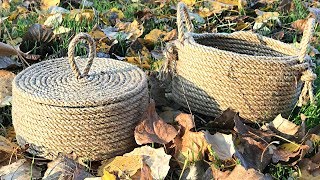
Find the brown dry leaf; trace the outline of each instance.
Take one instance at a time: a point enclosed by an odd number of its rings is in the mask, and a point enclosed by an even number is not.
[[[52,6],[57,6],[60,2],[60,0],[41,0],[41,9],[43,10],[47,10]]]
[[[224,129],[231,130],[233,129],[235,125],[234,118],[237,113],[233,110],[229,108],[228,108],[218,117],[213,120],[211,120],[207,123],[206,127],[214,129],[220,129],[218,130]]]
[[[293,10],[294,6],[293,0],[282,0],[279,5],[278,8],[280,10],[284,12],[289,12]]]
[[[42,58],[46,57],[47,55],[51,55],[53,52],[53,44],[55,37],[53,32],[51,28],[48,28],[40,24],[34,24],[29,27],[28,31],[24,34],[22,43],[20,45],[20,50],[24,52],[28,52],[32,50],[36,51]],[[38,59],[28,59],[32,57],[27,57],[27,60],[39,60],[39,56]]]
[[[153,45],[159,41],[162,36],[166,35],[166,32],[158,29],[155,29],[151,30],[149,34],[145,35],[144,39],[149,43]]]
[[[0,136],[0,166],[3,165],[7,165],[15,161],[17,156],[17,151],[19,150],[19,146],[16,144],[12,142],[8,139],[2,136]]]
[[[58,158],[48,163],[48,168],[45,173],[43,179],[84,179],[88,177],[92,177],[94,176],[87,172],[83,166],[71,159],[65,156],[61,156],[63,157],[58,157]]]
[[[205,138],[207,142],[211,145],[211,147],[218,157],[222,160],[226,160],[231,159],[233,155],[235,152],[235,150],[233,142],[232,135],[223,134],[218,132],[213,135],[206,131],[205,134]]]
[[[18,55],[19,53],[20,52],[13,47],[11,45],[0,42],[0,56],[5,56]]]
[[[176,117],[176,121],[180,124],[181,127],[179,135],[175,138],[174,142],[176,149],[175,157],[179,160],[183,162],[185,158],[189,161],[193,162],[196,161],[203,159],[204,156],[208,149],[209,144],[206,141],[204,132],[194,132],[190,131],[191,129],[195,127],[192,116],[193,115],[189,114],[182,113]]]
[[[143,163],[147,165],[150,169],[153,179],[164,179],[166,176],[170,168],[169,164],[171,157],[171,156],[166,154],[163,147],[156,149],[149,146],[141,146],[143,147],[135,148],[132,152],[122,155],[125,157],[135,156],[139,156],[143,157]]]
[[[0,70],[0,106],[5,98],[12,95],[12,82],[15,76],[12,72],[4,70]]]
[[[136,142],[140,145],[149,143],[153,143],[166,144],[173,140],[176,136],[178,133],[176,129],[172,126],[166,123],[160,118],[156,112],[155,107],[155,103],[152,99],[151,101],[146,112],[144,115],[142,120],[136,127],[134,133],[135,138]]]
[[[153,180],[153,178],[151,174],[151,170],[149,166],[144,163],[142,169],[141,168],[141,173],[140,180]]]
[[[134,64],[142,68],[149,69],[150,69],[151,65],[151,54],[147,47],[144,45],[147,44],[145,40],[141,38],[139,38],[133,42],[127,50],[126,55],[127,57],[125,58],[127,62]]]
[[[153,14],[149,8],[144,8],[143,10],[135,12],[134,16],[135,14],[135,18],[136,17],[143,22],[152,18],[153,16]]]
[[[272,156],[273,152],[274,146],[270,145],[268,147],[268,144],[263,141],[261,142],[257,141],[254,139],[250,137],[242,137],[244,138],[240,138],[240,143],[236,145],[236,150],[237,148],[238,153],[236,153],[237,158],[240,160],[241,164],[242,165],[246,168],[254,168],[254,169],[262,171],[271,161]]]
[[[308,20],[309,19],[300,19],[298,20],[297,20],[293,22],[292,21],[291,27],[301,32],[303,32],[306,26],[306,24]]]
[[[163,39],[164,42],[165,40],[165,42],[173,40],[177,38],[177,31],[178,30],[174,29],[172,30],[165,35]]]
[[[272,180],[272,177],[270,176],[265,175],[260,172],[259,172],[252,168],[247,170],[242,166],[241,165],[237,165],[232,171],[222,172],[218,170],[213,167],[213,173],[214,179],[221,180],[238,180],[244,178],[247,180]]]
[[[290,143],[284,143],[275,150],[274,150],[272,158],[273,163],[276,163],[280,161],[286,162],[290,162],[293,166],[294,165],[299,161],[299,159],[303,158],[305,154],[306,154],[310,147],[307,145],[301,145]]]
[[[289,135],[294,135],[298,132],[299,128],[300,127],[290,121],[282,117],[280,113],[269,125],[269,128],[272,130],[274,130],[274,128],[278,131],[284,134]]]
[[[306,158],[302,159],[299,163],[299,165],[301,172],[301,177],[298,179],[305,180],[316,180],[320,179],[320,153],[318,152],[317,154],[310,158]]]
[[[27,161],[25,160],[27,159],[21,159],[16,162],[6,166],[2,166],[0,169],[0,175],[1,179],[7,180],[8,179],[20,180],[33,179],[41,179],[41,169],[36,166],[32,165],[31,162]],[[32,172],[29,171],[32,169]],[[32,174],[32,178],[31,176]]]

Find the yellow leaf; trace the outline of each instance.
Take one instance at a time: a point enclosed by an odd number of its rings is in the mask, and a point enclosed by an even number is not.
[[[94,17],[94,11],[91,9],[81,9],[83,10],[77,9],[73,9],[75,10],[71,10],[70,15],[70,17],[75,19],[75,21],[81,21],[83,20],[92,21]]]
[[[118,177],[124,177],[128,176],[131,177],[137,173],[139,169],[141,169],[143,165],[143,160],[142,156],[137,155],[135,156],[126,156],[128,157],[118,156],[116,157],[110,161],[107,162],[103,169],[103,172],[113,172],[117,173]]]
[[[11,13],[11,14],[8,19],[10,21],[11,21],[15,20],[18,16],[18,15],[27,13],[28,11],[29,13],[28,9],[23,6],[17,6],[17,9]]]
[[[117,14],[118,18],[119,19],[123,19],[124,17],[124,13],[120,10],[116,8],[112,8],[110,11],[110,14],[114,13]]]
[[[2,8],[6,10],[9,10],[10,8],[9,0],[3,0],[2,3]]]
[[[57,6],[60,2],[60,0],[41,0],[41,9],[43,10],[47,10],[52,6]]]
[[[128,24],[121,24],[121,23],[117,25],[125,27],[124,32],[128,33],[128,35],[127,39],[134,40],[135,40],[143,34],[144,29],[143,24],[139,24],[137,20],[134,20],[132,23]]]
[[[237,6],[240,4],[238,3],[242,1],[240,0],[215,0],[224,4],[227,4]]]
[[[71,30],[72,29],[68,28],[62,26],[57,27],[56,29],[54,29],[53,33],[56,35],[67,33],[71,31]]]
[[[298,145],[291,143],[285,143],[280,146],[278,147],[281,149],[288,151],[292,153],[298,151],[300,149],[300,145],[296,146]]]
[[[167,33],[158,29],[153,29],[150,33],[146,35],[144,39],[153,44],[154,44],[158,41],[160,37],[166,34]]]
[[[101,179],[104,180],[116,180],[116,176],[112,174],[107,171],[104,171],[104,174]]]
[[[195,5],[196,1],[197,0],[182,0],[182,2],[184,2],[187,6],[191,6]]]

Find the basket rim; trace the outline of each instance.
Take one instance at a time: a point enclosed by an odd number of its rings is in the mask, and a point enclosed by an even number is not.
[[[248,31],[236,31],[238,32],[228,33],[199,33],[189,32],[185,33],[186,38],[184,42],[184,43],[187,42],[192,45],[204,49],[209,50],[213,50],[227,54],[235,56],[239,56],[239,55],[246,58],[259,58],[259,61],[263,60],[264,61],[268,61],[278,59],[276,60],[288,62],[289,59],[294,59],[296,60],[293,60],[298,62],[298,54],[299,50],[298,48],[294,46],[280,41],[275,39],[259,35],[259,34]],[[284,56],[263,56],[255,55],[243,54],[226,50],[204,45],[197,42],[196,43],[196,39],[205,38],[217,37],[226,38],[231,38],[238,39],[235,37],[241,34],[244,34],[248,36],[252,36],[261,38],[262,40],[271,42],[275,44],[278,44],[294,54],[296,55],[289,55],[286,53],[284,53],[273,48],[271,43],[270,47],[275,51],[284,54]],[[242,39],[237,38],[241,41]]]

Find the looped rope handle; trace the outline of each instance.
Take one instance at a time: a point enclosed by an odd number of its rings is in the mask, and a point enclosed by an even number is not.
[[[183,2],[179,2],[177,6],[177,20],[178,34],[178,38],[180,42],[183,42],[184,38],[184,34],[187,32],[193,32],[193,25],[190,19],[190,15],[189,15],[187,7]],[[186,30],[185,28],[186,25]]]
[[[306,58],[308,57],[307,52],[308,54],[309,44],[314,32],[315,20],[314,18],[309,18],[303,33],[303,36],[300,43],[300,50],[298,58],[300,63],[300,67],[298,63],[297,68],[302,69],[306,68],[302,73],[301,79],[304,83],[304,85],[301,91],[301,93],[298,100],[298,104],[296,104],[300,107],[303,105],[307,104],[310,99],[311,104],[314,104],[315,98],[314,99],[313,88],[313,81],[317,78],[316,74],[312,72],[312,63],[310,58]],[[307,67],[305,67],[305,64],[307,64]]]
[[[72,39],[68,47],[68,57],[70,66],[73,72],[77,79],[83,78],[83,77],[87,76],[92,64],[95,57],[96,51],[96,47],[94,39],[88,34],[84,33],[79,33]],[[82,40],[82,39],[87,41],[87,42],[89,46],[89,52],[88,59],[89,59],[85,68],[82,75],[78,67],[75,62],[75,57],[74,50],[75,52],[75,47],[80,40]]]
[[[300,63],[303,63],[305,60],[306,55],[307,57],[307,53],[309,48],[309,44],[314,32],[315,20],[314,18],[309,18],[307,22],[306,26],[303,33],[303,36],[300,43],[300,48],[299,59]]]

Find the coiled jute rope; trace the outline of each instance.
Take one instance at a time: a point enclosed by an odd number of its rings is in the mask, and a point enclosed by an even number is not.
[[[225,33],[205,33],[201,34],[193,33],[193,26],[186,7],[183,3],[179,3],[177,9],[177,15],[178,39],[173,42],[167,44],[164,54],[167,59],[162,68],[161,78],[168,74],[173,75],[172,88],[172,92],[174,100],[186,108],[189,103],[190,109],[203,114],[212,116],[216,116],[229,107],[239,111],[241,116],[252,121],[267,121],[271,120],[280,113],[284,116],[288,115],[296,105],[300,106],[309,102],[314,103],[313,88],[312,83],[316,79],[316,75],[312,71],[313,64],[307,54],[308,50],[309,42],[313,34],[315,20],[310,18],[304,31],[302,41],[301,39],[300,48],[296,48],[288,44],[250,32],[246,32],[242,31],[229,34]]]
[[[135,126],[140,119],[148,104],[148,91],[147,80],[144,72],[137,67],[124,62],[105,58],[95,58],[95,45],[94,41],[88,34],[80,33],[70,42],[68,50],[68,58],[61,58],[44,61],[31,66],[18,74],[13,83],[13,94],[12,111],[13,123],[17,136],[18,143],[22,146],[29,145],[28,151],[33,154],[51,159],[55,158],[60,152],[65,153],[69,153],[73,152],[78,156],[90,160],[98,160],[110,158],[122,154],[131,150],[136,146],[133,134]],[[77,43],[82,40],[86,40],[89,46],[89,53],[88,58],[74,57],[74,50]]]

